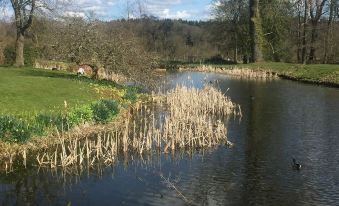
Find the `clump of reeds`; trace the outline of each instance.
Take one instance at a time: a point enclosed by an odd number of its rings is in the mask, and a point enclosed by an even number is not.
[[[48,166],[52,168],[58,167],[81,166],[93,167],[96,163],[100,162],[106,165],[110,165],[114,162],[117,155],[118,149],[119,133],[102,133],[91,139],[87,138],[85,140],[81,139],[74,139],[67,141],[62,137],[54,150],[47,149],[37,155],[36,159],[40,167],[41,166]]]
[[[187,146],[192,147],[210,147],[220,143],[222,141],[226,141],[227,128],[225,126],[228,116],[236,113],[236,106],[226,97],[220,92],[212,87],[208,86],[203,89],[204,90],[190,89],[186,87],[178,87],[167,96],[166,103],[169,107],[169,116],[165,119],[164,130],[164,136],[167,143],[165,147],[166,152],[170,147],[173,151],[176,145],[183,147]]]
[[[254,69],[233,67],[229,69],[225,69],[225,68],[208,65],[199,65],[199,66],[192,68],[181,68],[178,70],[185,71],[192,71],[207,72],[211,72],[224,74],[236,77],[249,79],[260,80],[268,80],[277,79],[278,77],[277,73],[274,72],[269,70]]]
[[[238,68],[234,68],[230,69],[222,70],[222,73],[229,75],[246,78],[250,79],[254,79],[267,80],[274,79],[278,78],[277,74],[274,72],[261,70],[257,70],[245,68],[240,69]]]
[[[73,138],[68,137],[63,134],[59,134],[57,141],[52,144],[46,144],[46,148],[35,154],[37,162],[39,166],[53,168],[83,167],[91,168],[98,164],[103,165],[111,165],[116,161],[119,154],[138,154],[141,156],[146,153],[150,153],[155,150],[159,152],[170,152],[174,153],[176,150],[206,148],[212,147],[218,145],[223,142],[227,144],[227,125],[228,121],[231,116],[241,116],[240,106],[234,103],[226,96],[221,91],[210,86],[206,86],[202,89],[189,88],[184,86],[179,86],[163,94],[151,95],[152,98],[147,103],[137,103],[130,109],[120,116],[120,121],[107,131],[102,130],[94,135],[81,136],[81,132],[77,135],[72,134]],[[22,155],[24,164],[26,164],[26,150]],[[9,153],[7,162],[13,163],[12,157]]]
[[[216,145],[223,141],[227,142],[227,124],[228,118],[232,115],[241,115],[241,111],[239,106],[235,104],[218,90],[210,86],[205,86],[203,90],[181,86],[169,91],[169,92],[161,98],[155,99],[156,105],[163,108],[162,112],[155,119],[156,111],[155,106],[142,105],[141,107],[136,107],[133,113],[139,118],[135,118],[132,122],[132,129],[131,133],[132,139],[132,148],[140,153],[154,148],[161,149],[165,152],[174,151],[178,148],[198,148],[211,147]]]

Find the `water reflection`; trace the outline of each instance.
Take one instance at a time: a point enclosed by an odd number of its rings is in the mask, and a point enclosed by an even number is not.
[[[336,205],[339,201],[339,173],[338,169],[339,159],[339,106],[339,93],[338,89],[313,86],[280,80],[269,82],[248,81],[229,78],[221,75],[187,72],[172,74],[167,78],[174,80],[167,85],[168,88],[179,83],[202,88],[203,84],[212,81],[212,84],[219,87],[230,96],[234,102],[240,104],[243,110],[243,119],[241,123],[237,120],[230,121],[228,138],[235,143],[235,147],[229,149],[222,145],[212,150],[183,152],[167,156],[163,154],[145,157],[142,161],[138,156],[121,157],[114,166],[88,172],[84,170],[80,175],[67,175],[66,181],[60,171],[55,172],[32,169],[0,176],[0,205],[66,205],[70,203],[74,205],[188,205],[175,191],[164,184],[160,174],[174,182],[176,186],[185,197],[200,205]],[[291,169],[292,156],[303,164],[301,172]]]

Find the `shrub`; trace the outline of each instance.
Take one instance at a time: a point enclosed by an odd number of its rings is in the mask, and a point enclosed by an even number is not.
[[[45,135],[48,129],[55,128],[59,131],[67,131],[72,127],[79,124],[94,120],[100,123],[105,123],[113,119],[113,117],[117,115],[119,111],[119,104],[114,100],[104,99],[90,105],[84,105],[73,109],[66,114],[52,114],[44,113],[36,115],[35,117],[29,118],[29,120],[25,121],[16,117],[10,116],[0,116],[0,139],[5,141],[12,142],[20,142],[24,141],[28,139],[33,135]]]
[[[123,97],[124,99],[129,100],[133,102],[135,102],[137,98],[138,90],[138,88],[134,87],[128,87],[126,92],[125,93]]]
[[[53,120],[53,118],[51,114],[40,114],[38,115],[37,115],[36,119],[36,123],[42,125],[44,127],[48,127],[52,124]]]
[[[110,121],[119,111],[119,106],[117,102],[113,100],[110,100],[104,99],[92,104],[91,108],[93,112],[93,117],[96,122],[99,122],[104,123]]]
[[[37,49],[32,46],[28,44],[26,46],[25,44],[24,55],[25,65],[27,65],[32,66],[35,60],[36,59],[37,59],[39,52]],[[4,49],[5,64],[9,65],[13,65],[15,63],[16,55],[15,49],[13,46],[9,46]]]
[[[26,65],[32,66],[34,63],[36,58],[37,60],[39,52],[35,47],[31,46],[33,45],[26,44],[28,45],[25,45],[24,53],[25,65]]]
[[[68,120],[67,116],[66,116],[62,114],[39,114],[36,118],[35,127],[35,131],[37,132],[44,133],[42,132],[46,129],[45,128],[55,127],[60,131],[67,131],[70,127],[71,126]]]
[[[68,123],[73,126],[73,125],[77,125],[82,123],[82,124],[93,119],[93,112],[90,105],[84,105],[82,106],[81,106],[71,110],[67,115]]]
[[[233,64],[237,63],[231,60],[226,60],[219,54],[220,55],[216,55],[209,58],[204,61],[204,63],[209,64]]]
[[[2,139],[9,142],[21,142],[26,140],[31,137],[31,132],[27,123],[21,120],[11,116],[0,116],[0,139]]]
[[[42,135],[45,134],[45,128],[49,126],[47,125],[50,125],[51,119],[50,115],[46,114],[38,114],[32,121],[32,129],[31,129],[34,134]]]
[[[4,50],[5,64],[10,65],[14,64],[16,56],[15,50],[14,47],[6,47]]]

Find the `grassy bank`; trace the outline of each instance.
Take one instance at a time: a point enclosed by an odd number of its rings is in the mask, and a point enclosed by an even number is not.
[[[118,114],[120,110],[126,107],[132,102],[136,100],[137,94],[137,88],[126,87],[107,81],[98,81],[83,77],[79,77],[74,74],[58,71],[43,70],[30,68],[20,68],[0,67],[0,141],[10,143],[22,143],[35,136],[47,136],[53,133],[63,132],[84,124],[101,124],[109,122]]]
[[[101,97],[91,88],[89,83],[77,80],[73,74],[60,71],[40,70],[29,68],[0,68],[0,93],[1,97],[0,102],[0,114],[16,114],[40,112],[59,111],[64,108],[65,100],[70,107],[91,102]],[[71,81],[72,78],[75,81]]]
[[[226,65],[210,65],[216,68],[227,69],[239,68],[244,69],[260,70],[277,73],[277,75],[283,78],[310,83],[330,86],[339,87],[339,65],[318,64],[304,65],[300,64],[280,63],[267,62],[263,63],[248,64]],[[179,67],[188,68],[197,68],[200,64],[184,64]]]

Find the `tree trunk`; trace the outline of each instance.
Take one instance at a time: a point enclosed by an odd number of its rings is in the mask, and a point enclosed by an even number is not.
[[[309,61],[312,63],[314,63],[316,58],[315,55],[315,49],[316,51],[315,44],[316,39],[317,33],[316,35],[317,29],[317,23],[318,22],[314,21],[312,23],[311,35],[310,48]]]
[[[238,40],[237,33],[235,33],[235,42],[234,57],[233,58],[235,63],[239,62],[237,61],[238,57]]]
[[[328,25],[328,27],[326,33],[325,41],[324,46],[324,51],[323,64],[327,64],[328,62],[328,51],[329,39],[329,35],[331,27],[331,25]]]
[[[297,53],[297,62],[300,63],[301,63],[301,54],[302,48],[301,44],[302,40],[301,35],[302,30],[301,13],[301,7],[300,2],[299,0],[298,7],[298,31],[297,35],[298,39],[297,46],[298,44]]]
[[[303,64],[304,64],[308,63],[306,61],[306,54],[307,50],[306,45],[306,38],[307,22],[307,18],[308,4],[307,0],[305,0],[304,3],[305,8],[304,9],[304,13],[303,28],[302,45],[302,54],[301,59]]]
[[[16,53],[15,66],[19,67],[24,66],[24,34],[22,32],[18,31],[17,33],[16,46]]]
[[[261,20],[260,16],[259,1],[261,0],[250,0],[250,27],[251,49],[251,62],[258,62],[263,61],[262,49],[263,45],[263,34]]]
[[[321,17],[323,14],[323,9],[327,1],[328,0],[312,0],[314,1],[309,0],[311,2],[309,5],[311,21],[312,24],[310,25],[312,26],[311,31],[310,51],[309,57],[309,61],[313,63],[314,63],[316,59],[316,55],[315,50],[316,52],[315,43],[317,39],[317,31],[318,23],[321,18]]]
[[[14,12],[16,29],[17,33],[16,44],[16,55],[15,64],[13,65],[20,67],[20,66],[24,66],[24,35],[26,30],[32,25],[34,12],[36,4],[36,0],[11,0],[11,2]]]
[[[335,3],[336,2],[332,0],[330,4],[330,11],[327,26],[325,41],[324,48],[324,56],[323,63],[326,64],[328,63],[328,49],[330,40],[330,36],[329,38],[331,32],[332,24],[334,17]]]

